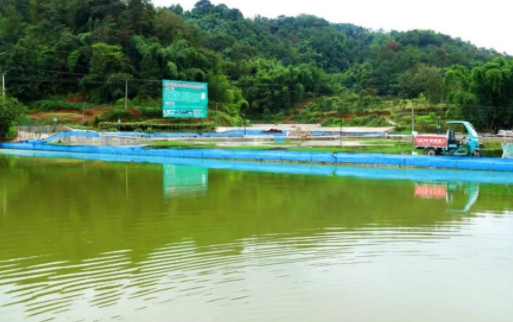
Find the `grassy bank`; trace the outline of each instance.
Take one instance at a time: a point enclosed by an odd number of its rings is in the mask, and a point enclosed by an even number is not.
[[[169,141],[150,142],[146,147],[148,149],[215,149],[238,150],[280,150],[293,151],[316,152],[330,152],[335,153],[339,152],[354,153],[374,153],[397,154],[411,154],[413,150],[410,143],[397,141],[383,141],[365,142],[366,146],[342,146],[340,141],[334,141],[332,146],[303,146],[298,142],[272,143],[252,146],[244,145],[225,146],[215,142],[191,142]]]
[[[333,145],[325,146],[305,146],[298,142],[272,143],[257,145],[233,145],[227,146],[217,142],[210,141],[206,142],[197,141],[193,142],[189,141],[161,141],[149,143],[146,147],[148,149],[214,149],[237,150],[280,150],[293,151],[316,152],[347,153],[377,153],[388,154],[411,155],[414,150],[410,141],[390,140],[362,140],[359,145],[351,146],[342,145],[345,143],[355,143],[355,141],[345,140],[340,141],[333,141]],[[501,143],[497,141],[490,141],[485,144],[482,150],[484,157],[502,157],[502,151]],[[417,151],[420,155],[423,151]]]

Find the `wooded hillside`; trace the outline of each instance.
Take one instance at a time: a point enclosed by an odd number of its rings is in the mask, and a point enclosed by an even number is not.
[[[423,98],[432,104],[446,103],[456,107],[460,114],[480,127],[491,124],[488,118],[505,123],[513,121],[513,64],[510,57],[431,31],[387,32],[373,31],[349,24],[334,24],[314,16],[246,19],[239,10],[212,4],[207,0],[199,1],[191,11],[184,11],[179,4],[166,8],[157,8],[148,0],[0,0],[0,70],[7,73],[8,94],[25,102],[44,99],[60,100],[69,96],[96,103],[113,103],[125,97],[125,80],[129,80],[129,98],[132,104],[140,106],[159,106],[162,79],[170,79],[209,82],[211,103],[229,124],[241,123],[240,110],[246,108],[248,114],[263,118],[281,113],[285,115],[307,100],[314,111],[343,113],[360,112],[378,107],[385,102]]]

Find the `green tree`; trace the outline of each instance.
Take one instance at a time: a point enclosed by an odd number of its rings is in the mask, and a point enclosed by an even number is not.
[[[472,89],[476,96],[480,111],[481,119],[485,118],[487,125],[500,125],[513,122],[513,61],[502,58],[498,58],[493,61],[477,67],[472,70]],[[490,118],[491,122],[488,122]]]
[[[126,13],[125,11],[125,16],[128,20],[127,22],[132,24],[138,32],[139,35],[143,35],[145,31],[149,31],[151,28],[156,14],[156,10],[150,0],[128,0],[127,3],[128,3]]]
[[[16,41],[19,37],[22,31],[23,16],[18,12],[14,4],[10,4],[1,7],[0,12],[0,37],[4,38],[7,41],[12,42]]]
[[[154,32],[160,41],[163,46],[171,45],[174,41],[186,38],[187,39],[191,39],[194,37],[195,29],[187,24],[175,13],[166,9],[160,8],[157,12],[154,22]]]
[[[8,135],[11,129],[16,123],[24,114],[26,110],[25,106],[18,101],[17,99],[8,97],[0,98],[0,141],[8,139]]]
[[[172,12],[173,12],[178,15],[179,15],[183,14],[184,10],[182,6],[179,4],[175,4],[177,5],[172,5],[167,9]]]
[[[432,104],[437,104],[441,102],[445,96],[445,92],[444,79],[438,68],[433,66],[429,66],[425,64],[420,64],[409,70],[399,77],[398,82],[404,93],[407,98],[417,97],[422,93]]]

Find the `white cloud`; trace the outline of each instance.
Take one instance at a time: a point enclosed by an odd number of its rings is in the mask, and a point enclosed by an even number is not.
[[[500,52],[506,52],[513,55],[513,37],[509,34],[513,28],[513,20],[511,14],[513,7],[513,2],[506,0],[491,0],[485,1],[465,0],[432,0],[428,1],[404,0],[318,0],[312,1],[298,0],[294,1],[262,0],[255,1],[241,0],[211,0],[213,4],[223,3],[232,8],[240,9],[247,18],[257,15],[273,18],[280,15],[295,16],[303,13],[316,15],[334,23],[351,23],[361,26],[374,29],[397,30],[402,31],[414,29],[430,29],[469,41],[480,47],[493,48]],[[168,6],[179,3],[187,10],[193,7],[197,0],[154,0],[155,6]]]

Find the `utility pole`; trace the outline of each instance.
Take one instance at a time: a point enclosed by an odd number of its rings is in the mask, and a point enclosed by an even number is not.
[[[491,108],[487,107],[485,111],[486,111],[486,129],[487,133],[489,129],[489,124],[488,119],[489,109]]]
[[[215,113],[214,122],[217,127],[218,113],[218,103],[215,103]]]
[[[344,116],[343,118],[343,113],[341,113],[340,124],[340,133],[339,133],[341,138],[342,138],[343,128],[343,122]]]
[[[127,110],[127,106],[128,94],[128,79],[125,79],[125,111]]]
[[[85,122],[85,102],[83,102],[82,107],[82,126],[84,126]]]
[[[5,87],[5,73],[2,73],[2,88],[3,98],[5,99],[6,90]]]
[[[413,100],[412,103],[412,136],[415,129],[414,111],[414,108],[415,104]]]

